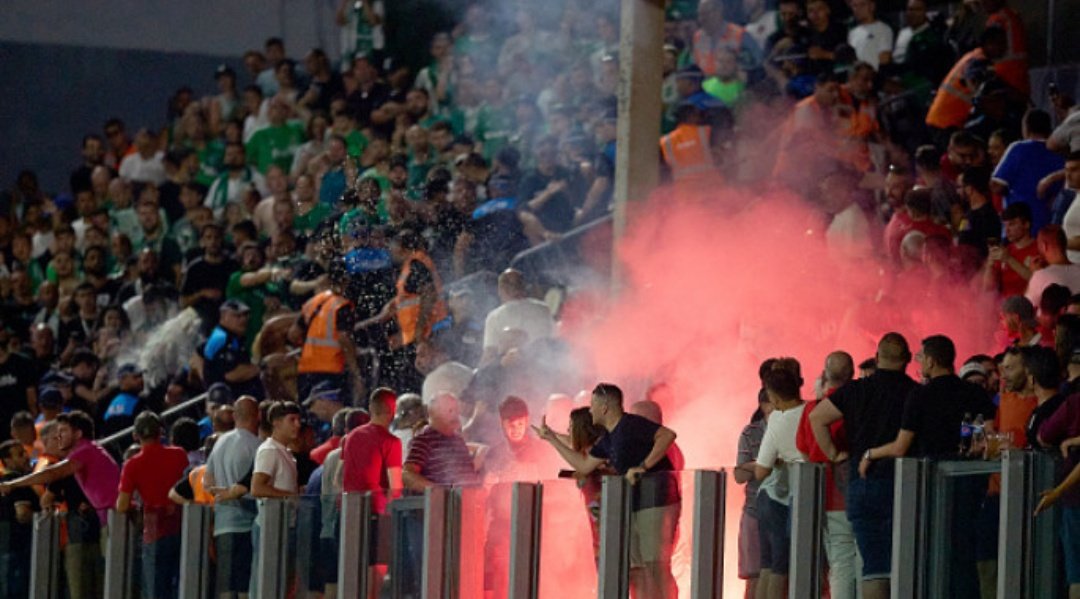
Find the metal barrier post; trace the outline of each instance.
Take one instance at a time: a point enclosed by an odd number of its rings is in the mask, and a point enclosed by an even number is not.
[[[1063,561],[1056,559],[1055,552],[1059,551],[1058,532],[1053,514],[1047,514],[1035,519],[1032,525],[1031,537],[1032,567],[1031,580],[1033,597],[1053,597],[1059,590],[1058,580],[1064,580],[1060,570]],[[1031,456],[1029,510],[1029,519],[1040,498],[1041,491],[1055,486],[1057,482],[1053,456],[1044,452],[1033,452]]]
[[[136,545],[134,536],[137,532],[129,514],[109,510],[107,523],[108,531],[108,540],[105,561],[104,595],[106,599],[129,599],[134,597],[134,587],[137,582],[134,569],[135,549]]]
[[[286,499],[259,499],[259,519],[260,535],[256,565],[257,570],[258,598],[263,599],[285,599],[288,589],[288,556],[290,552],[288,547],[289,505]]]
[[[928,504],[928,483],[929,463],[925,460],[910,458],[900,458],[895,461],[895,474],[893,520],[892,559],[890,591],[891,599],[915,599],[923,596],[926,580],[926,561],[927,555],[926,523]]]
[[[476,486],[455,488],[451,496],[447,519],[446,568],[447,575],[444,590],[446,599],[468,599],[484,596],[484,559],[462,559],[462,556],[484,556],[485,546],[487,492],[485,488]]]
[[[540,557],[542,501],[542,488],[541,484],[517,482],[512,485],[511,541],[509,565],[509,596],[513,599],[534,599],[538,598]]]
[[[371,492],[363,493],[346,493],[342,495],[340,537],[338,592],[338,599],[353,599],[359,597],[366,597],[370,581],[370,562],[372,528],[371,524],[372,504]]]
[[[59,595],[60,555],[59,540],[60,520],[58,515],[51,511],[34,514],[32,533],[32,542],[31,565],[29,580],[30,595],[31,599],[56,599]]]
[[[718,599],[722,596],[723,584],[724,550],[724,538],[726,507],[726,471],[696,471],[694,482],[693,547],[691,569],[691,599]]]
[[[1007,450],[1002,457],[1001,495],[1000,516],[997,595],[1000,599],[1026,597],[1029,585],[1027,560],[1031,557],[1026,548],[1030,540],[1031,511],[1028,504],[1027,497],[1029,461],[1025,452],[1016,450]]]
[[[598,580],[598,599],[627,599],[629,592],[629,554],[630,502],[629,485],[623,476],[606,476],[603,480],[602,487],[600,525],[600,546]]]
[[[793,470],[790,477],[792,481],[791,522],[791,555],[798,555],[800,559],[792,560],[788,595],[790,599],[815,599],[821,596],[821,575],[823,564],[823,539],[822,532],[825,524],[824,505],[824,464],[795,463],[788,466]]]
[[[211,540],[212,506],[189,503],[183,506],[183,516],[181,534],[179,599],[207,599],[211,597],[210,582],[210,568],[209,551]]]
[[[425,490],[424,503],[423,569],[421,599],[442,599],[446,575],[446,562],[445,547],[447,534],[446,525],[449,491],[446,487],[434,486]]]

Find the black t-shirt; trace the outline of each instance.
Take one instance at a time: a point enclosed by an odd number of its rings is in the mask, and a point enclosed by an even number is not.
[[[18,412],[29,409],[27,398],[27,390],[33,387],[37,381],[33,377],[33,371],[30,360],[18,353],[8,353],[7,358],[0,366],[0,441],[10,440],[10,422],[13,415]]]
[[[470,221],[467,229],[474,237],[468,253],[468,271],[472,272],[489,268],[493,264],[508,265],[515,255],[529,246],[516,211],[512,209],[493,210]]]
[[[228,284],[230,276],[240,268],[234,260],[226,258],[217,263],[211,263],[203,257],[196,260],[190,264],[186,270],[180,292],[182,296],[190,295],[205,289],[217,289],[223,291],[221,296],[217,301],[206,298],[200,298],[193,304],[194,308],[204,320],[215,321],[218,317],[219,306],[224,300],[224,291]]]
[[[92,336],[96,328],[97,323],[97,319],[85,319],[80,316],[74,318],[65,320],[60,323],[57,339],[57,346],[62,350],[67,347],[69,341],[73,340],[80,345],[89,345],[93,341]]]
[[[41,308],[35,301],[31,301],[27,304],[23,304],[13,299],[11,299],[0,308],[0,313],[4,326],[11,329],[19,338],[28,341],[30,337],[30,328],[36,315]]]
[[[879,369],[869,377],[852,381],[834,392],[829,399],[843,415],[852,456],[861,456],[867,449],[894,441],[900,428],[906,398],[918,384],[903,372]],[[893,473],[892,460],[878,460],[873,463],[868,475],[876,477],[891,477]],[[853,465],[859,461],[852,458]]]
[[[355,116],[359,128],[364,128],[370,125],[371,113],[385,103],[389,96],[390,90],[387,85],[381,82],[376,82],[368,92],[358,88],[346,97],[347,108]]]
[[[1026,437],[1030,447],[1038,449],[1043,449],[1042,445],[1038,442],[1038,433],[1041,427],[1057,410],[1064,403],[1066,396],[1060,393],[1054,395],[1046,401],[1039,405],[1032,411],[1025,429]]]
[[[421,293],[425,287],[433,284],[434,280],[431,271],[421,262],[417,260],[413,260],[410,267],[408,276],[405,282],[404,288],[407,293],[417,295]]]
[[[980,414],[989,422],[997,410],[983,389],[960,379],[955,374],[935,377],[925,385],[917,387],[911,392],[905,404],[901,428],[915,433],[913,444],[907,454],[912,457],[940,457],[957,455],[961,441],[961,424],[965,415],[975,418]]]
[[[820,32],[811,26],[809,33],[809,47],[818,47],[826,51],[833,52],[841,45],[847,44],[847,30],[840,24],[832,20],[824,32]],[[834,60],[809,60],[809,72],[814,75],[832,70]]]
[[[250,394],[260,399],[263,394],[261,382],[257,376],[250,380],[242,383],[228,383],[225,379],[226,374],[243,364],[251,364],[251,356],[245,345],[244,338],[229,332],[219,326],[214,328],[209,338],[199,349],[204,358],[204,381],[207,387],[218,382],[224,382],[229,385],[235,396]]]
[[[661,426],[650,420],[633,414],[624,414],[615,427],[597,442],[590,451],[591,456],[605,460],[620,475],[625,475],[628,470],[641,465],[651,451],[655,443],[655,436]],[[649,475],[634,486],[633,509],[637,510],[668,505],[677,502],[679,498],[676,482],[672,473],[673,467],[667,455],[648,470]]]
[[[344,95],[344,84],[341,75],[334,71],[326,82],[320,82],[312,79],[310,86],[315,89],[318,95],[315,101],[311,104],[311,108],[319,110],[326,113],[330,113],[330,104],[334,97],[340,94]]]
[[[32,538],[32,522],[18,523],[16,517],[16,504],[25,502],[30,504],[31,509],[36,512],[39,508],[38,497],[31,487],[22,487],[13,489],[8,495],[0,495],[0,526],[7,538],[8,546],[12,548],[23,548],[22,551],[28,551]],[[23,473],[9,472],[3,475],[0,480],[7,481],[13,480],[24,475]]]
[[[550,177],[537,170],[532,170],[523,178],[519,190],[519,196],[523,206],[539,194],[543,192],[552,181],[566,181],[566,189],[555,194],[541,207],[530,212],[534,212],[545,228],[550,231],[559,233],[567,231],[571,228],[574,215],[574,206],[580,203],[582,192],[580,180],[573,176],[572,172],[562,167],[558,167]]]
[[[181,190],[181,185],[172,181],[167,181],[158,186],[160,205],[165,212],[168,222],[174,223],[183,217],[186,211],[179,198]]]
[[[987,240],[991,238],[1000,239],[1002,230],[1001,220],[992,204],[988,202],[979,208],[969,210],[965,217],[966,223],[960,232],[958,238],[958,243],[972,246],[978,249],[981,256],[985,257],[988,253]]]

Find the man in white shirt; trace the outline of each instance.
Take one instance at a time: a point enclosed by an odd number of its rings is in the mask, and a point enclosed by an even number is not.
[[[251,495],[258,499],[297,499],[299,488],[296,460],[288,448],[298,437],[301,426],[299,406],[293,402],[284,401],[274,403],[267,412],[267,417],[272,427],[272,434],[259,447],[255,457],[251,486]],[[266,504],[260,502],[253,532],[253,544],[257,555]],[[295,561],[288,555],[284,561],[288,565],[287,586],[293,586],[292,573]],[[253,568],[250,597],[258,597],[257,580],[257,568]],[[296,520],[293,510],[288,510],[290,537],[294,537]],[[294,538],[284,544],[287,552],[296,545]]]
[[[1040,230],[1036,239],[1037,247],[1047,266],[1032,273],[1025,295],[1034,306],[1039,306],[1043,291],[1053,283],[1067,287],[1073,294],[1080,293],[1080,264],[1071,263],[1066,255],[1066,235],[1059,225],[1047,225]]]
[[[851,0],[850,5],[857,25],[849,31],[848,42],[855,50],[858,60],[870,64],[875,70],[879,69],[881,54],[893,51],[894,36],[890,27],[876,18],[876,6],[874,0]]]
[[[137,151],[124,157],[119,166],[119,175],[128,181],[146,183],[158,186],[166,180],[166,174],[163,162],[164,153],[158,150],[155,135],[147,129],[143,128],[139,130],[135,137],[134,142]]]
[[[451,359],[440,339],[436,337],[430,341],[418,345],[415,363],[417,370],[426,375],[422,387],[421,395],[425,406],[430,406],[432,401],[441,393],[450,393],[459,398],[471,381],[474,373],[471,367]]]
[[[512,269],[507,269],[498,278],[498,292],[502,304],[490,312],[485,320],[483,350],[480,365],[487,364],[498,356],[499,340],[503,331],[508,329],[522,331],[526,337],[523,343],[554,336],[555,323],[549,308],[544,302],[527,296],[526,283],[522,272]]]

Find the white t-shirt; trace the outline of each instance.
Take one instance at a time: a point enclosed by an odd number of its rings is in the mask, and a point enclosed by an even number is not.
[[[140,153],[135,152],[124,157],[119,167],[119,175],[128,181],[150,183],[158,186],[165,181],[166,175],[163,163],[163,152],[158,152],[148,159],[143,158]]]
[[[270,437],[265,440],[259,447],[256,453],[253,474],[266,474],[270,476],[272,486],[279,490],[299,493],[298,478],[296,460],[285,446]]]
[[[828,250],[833,257],[839,259],[868,258],[873,252],[870,224],[865,212],[856,204],[852,203],[849,207],[837,214],[827,229],[825,234]]]
[[[769,37],[778,30],[778,23],[777,12],[773,10],[768,10],[760,18],[753,22],[746,25],[745,30],[757,43],[760,48],[765,48]]]
[[[796,435],[801,417],[805,407],[804,403],[795,408],[784,411],[774,410],[769,416],[766,428],[756,460],[757,464],[767,468],[774,468],[778,460],[782,460],[785,464],[805,461],[805,456],[796,448]],[[783,504],[788,504],[790,500],[786,485],[763,484],[761,489],[769,494],[772,499]],[[770,478],[777,476],[775,469]]]
[[[875,21],[871,23],[858,25],[849,31],[848,42],[855,50],[858,60],[866,62],[873,66],[876,71],[879,67],[880,53],[893,50],[894,35],[890,27],[881,21]]]
[[[1034,306],[1038,307],[1043,292],[1050,284],[1059,284],[1068,287],[1073,294],[1080,293],[1080,264],[1070,264],[1066,265],[1050,265],[1042,269],[1033,272],[1026,291],[1025,296],[1031,301]]]
[[[446,361],[426,376],[422,386],[422,399],[424,404],[429,406],[436,396],[441,393],[448,392],[459,398],[471,381],[474,373],[474,369],[455,361]]]
[[[499,344],[499,336],[504,329],[517,329],[526,333],[529,341],[545,338],[552,337],[555,329],[555,323],[547,304],[539,300],[529,298],[509,301],[492,310],[486,318],[485,323],[483,348],[496,348]]]
[[[1080,201],[1073,201],[1063,218],[1062,226],[1065,233],[1068,238],[1080,236]],[[1080,262],[1080,251],[1072,250],[1067,250],[1067,256],[1069,261],[1075,264]]]

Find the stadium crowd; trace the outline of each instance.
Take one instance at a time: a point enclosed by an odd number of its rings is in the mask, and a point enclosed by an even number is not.
[[[341,1],[342,54],[313,49],[294,62],[278,37],[245,54],[243,74],[223,65],[212,74],[217,91],[201,98],[185,85],[171,97],[166,121],[130,133],[121,118],[108,118],[101,133],[87,133],[66,189],[47,190],[28,169],[0,199],[0,493],[4,597],[25,595],[31,513],[56,508],[64,515],[65,588],[71,599],[101,596],[106,510],[141,513],[143,597],[171,597],[177,590],[180,503],[214,503],[217,588],[221,597],[257,596],[251,566],[261,518],[252,498],[326,496],[319,550],[336,556],[335,499],[341,492],[376,491],[375,512],[386,512],[388,496],[438,486],[552,477],[563,460],[576,472],[594,524],[601,472],[648,477],[655,492],[635,494],[632,584],[641,597],[675,597],[670,564],[678,517],[679,485],[665,473],[683,467],[672,431],[661,425],[662,391],[625,407],[621,390],[574,370],[559,326],[568,326],[573,295],[561,307],[535,298],[542,291],[510,263],[514,256],[607,216],[614,188],[619,36],[615,3],[555,3],[556,8],[477,2],[466,7],[456,27],[429,40],[431,62],[415,73],[386,51],[387,13],[383,0]],[[910,0],[903,14],[880,16],[873,0],[671,0],[665,27],[661,172],[666,182],[695,194],[714,184],[787,190],[827,217],[827,246],[844,260],[880,259],[908,281],[926,281],[1000,298],[1003,343],[958,363],[953,341],[929,336],[914,354],[898,332],[882,337],[875,357],[857,365],[843,350],[830,353],[808,403],[799,362],[781,357],[762,365],[760,408],[741,436],[735,478],[748,486],[739,544],[739,570],[750,597],[786,596],[790,526],[785,463],[829,462],[826,539],[831,597],[888,597],[894,457],[975,454],[1003,444],[1064,453],[1063,481],[1044,501],[1060,504],[1068,583],[1080,593],[1080,507],[1070,450],[1080,440],[1080,259],[1080,117],[1067,94],[1054,91],[1051,106],[1031,106],[1023,20],[1004,0],[966,1],[956,9]],[[996,535],[957,536],[972,552],[955,552],[954,597],[977,597],[995,583]],[[960,532],[996,528],[997,489],[986,480],[963,490],[972,505]],[[206,415],[166,423],[161,412],[202,396]],[[311,591],[332,593],[337,559],[325,559]],[[137,444],[117,450],[99,441],[131,429]],[[505,597],[505,581],[492,576],[487,591]],[[975,429],[986,438],[981,446],[962,435]],[[506,556],[492,543],[488,559]]]

